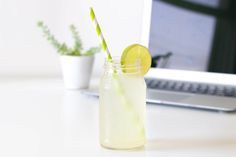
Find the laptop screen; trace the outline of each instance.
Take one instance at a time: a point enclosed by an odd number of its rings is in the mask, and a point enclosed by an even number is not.
[[[236,22],[235,18],[236,4],[234,0],[153,0],[152,4],[151,21],[149,40],[149,48],[151,52],[153,60],[152,65],[154,67],[173,69],[190,70],[215,72],[236,74]]]

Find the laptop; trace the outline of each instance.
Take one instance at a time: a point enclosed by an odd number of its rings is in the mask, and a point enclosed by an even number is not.
[[[235,16],[231,15],[232,2],[235,8],[234,0],[213,0],[209,1],[195,0],[182,1],[160,0],[144,0],[142,35],[142,44],[147,46],[150,50],[152,57],[152,67],[145,77],[147,88],[147,103],[160,105],[184,107],[190,108],[224,112],[236,112],[236,47],[234,43],[236,43],[236,29],[232,26],[235,21]],[[87,90],[85,93],[92,95],[99,96],[97,91]]]

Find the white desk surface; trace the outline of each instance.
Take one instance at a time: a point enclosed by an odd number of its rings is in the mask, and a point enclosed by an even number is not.
[[[13,79],[0,79],[0,157],[74,157],[95,156],[104,157],[119,157],[123,156],[128,157],[134,156],[141,157],[164,157],[168,156],[179,157],[190,157],[194,156],[209,157],[217,157],[221,156],[228,157],[236,157],[236,114],[229,114],[201,111],[186,109],[161,106],[147,105],[147,142],[146,147],[140,150],[126,151],[120,151],[104,149],[99,145],[98,138],[98,99],[86,96],[75,90],[66,91],[63,86],[63,82],[59,79],[48,78],[42,79],[29,78],[27,79]]]

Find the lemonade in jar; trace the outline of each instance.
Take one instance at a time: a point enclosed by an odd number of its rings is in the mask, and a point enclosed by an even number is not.
[[[145,125],[146,85],[143,76],[138,75],[140,66],[134,65],[129,67],[132,68],[132,72],[122,73],[126,69],[119,64],[113,62],[111,63],[107,62],[105,64],[104,74],[101,80],[100,87],[100,96],[99,100],[100,108],[100,142],[103,146],[113,148],[130,148],[142,146],[144,145],[145,137],[145,131],[144,127]],[[116,73],[113,72],[115,69]]]
[[[90,7],[90,17],[96,29],[96,33],[101,41],[101,46],[106,55],[107,59],[104,66],[104,73],[102,77],[100,82],[99,93],[99,112],[100,134],[100,141],[101,145],[107,148],[118,149],[130,149],[144,146],[145,142],[145,124],[146,102],[146,85],[144,80],[144,76],[148,71],[151,65],[151,56],[148,49],[141,45],[137,44],[133,44],[127,47],[123,52],[121,58],[113,58],[107,46],[105,39],[103,35],[99,24],[92,7]]]
[[[145,142],[145,124],[146,102],[146,85],[143,74],[145,71],[145,65],[142,64],[142,58],[135,58],[135,60],[130,61],[126,60],[132,52],[130,48],[129,51],[123,51],[130,54],[123,53],[121,60],[112,58],[114,59],[110,62],[106,61],[104,67],[104,73],[101,79],[100,86],[99,104],[100,110],[100,141],[101,145],[108,148],[119,149],[129,149],[144,146]],[[138,50],[136,45],[133,50],[134,51]]]

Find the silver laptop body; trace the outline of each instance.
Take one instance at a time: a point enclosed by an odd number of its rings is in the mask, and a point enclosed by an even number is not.
[[[216,28],[219,18],[213,13],[204,12],[200,11],[201,6],[218,9],[222,4],[218,0],[206,1],[185,1],[181,4],[173,1],[172,2],[163,0],[146,0],[144,5],[142,39],[142,43],[150,48],[153,58],[156,56],[160,57],[157,63],[157,68],[152,68],[145,77],[148,88],[147,93],[147,102],[149,103],[196,108],[219,111],[231,112],[236,111],[236,74],[228,74],[207,72],[209,67],[209,63]],[[233,41],[229,38],[230,35],[222,41],[226,41],[230,43],[235,40],[235,37],[231,36]],[[194,9],[190,6],[196,6],[196,3],[200,9]],[[225,49],[225,56],[230,54],[226,51],[230,49]],[[230,0],[228,0],[224,7],[230,4]],[[229,34],[234,34],[228,29]],[[224,32],[221,38],[228,32]]]
[[[147,90],[147,102],[153,104],[184,107],[202,109],[215,111],[232,112],[236,111],[236,75],[211,73],[190,71],[173,70],[161,69],[151,69],[145,78],[148,89]]]
[[[186,108],[206,110],[211,111],[216,111],[228,113],[235,112],[236,110],[236,75],[211,73],[188,71],[174,70],[160,69],[152,68],[145,77],[146,82],[147,86],[147,104],[162,105],[167,106],[182,107]],[[93,96],[99,97],[98,86],[98,79],[95,84],[89,89],[83,90],[82,93]],[[198,79],[199,76],[202,79]]]

